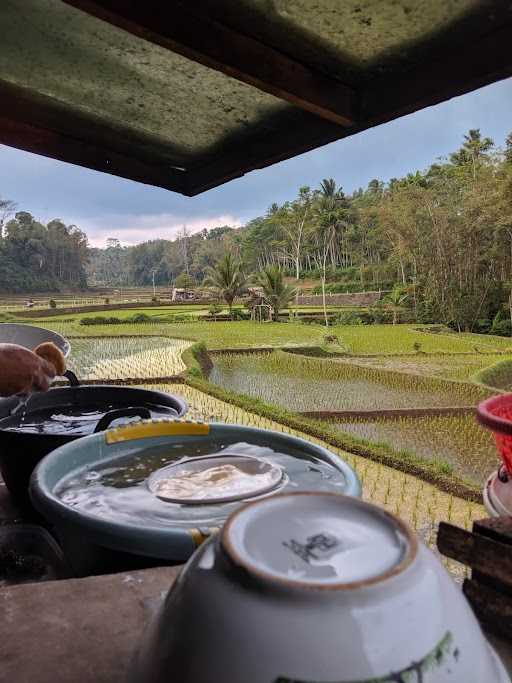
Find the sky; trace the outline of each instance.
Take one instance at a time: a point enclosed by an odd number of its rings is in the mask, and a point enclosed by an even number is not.
[[[323,178],[333,177],[347,194],[375,178],[386,181],[417,169],[422,169],[461,146],[464,134],[471,128],[481,128],[482,134],[492,137],[498,146],[503,146],[506,137],[512,130],[512,82],[511,78],[333,143],[262,170],[252,172],[241,178],[192,198],[188,198],[169,191],[130,181],[0,145],[0,198],[15,200],[18,208],[28,211],[44,222],[56,217],[78,226],[87,233],[91,246],[104,246],[107,238],[118,238],[124,246],[158,238],[173,239],[184,225],[192,232],[221,225],[239,226],[264,213],[273,202],[281,203],[295,197],[300,186],[318,187]]]

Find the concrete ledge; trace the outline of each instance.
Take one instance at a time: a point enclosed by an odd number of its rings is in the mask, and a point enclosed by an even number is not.
[[[0,683],[125,683],[131,660],[143,629],[175,580],[180,568],[165,567],[119,574],[17,586],[0,589],[0,608],[2,616],[0,623]],[[511,673],[512,663],[509,643],[490,637],[491,642]]]
[[[0,648],[1,652],[0,683],[125,683],[132,655],[144,626],[175,580],[180,568],[165,567],[140,571],[95,577],[21,585],[0,589]]]

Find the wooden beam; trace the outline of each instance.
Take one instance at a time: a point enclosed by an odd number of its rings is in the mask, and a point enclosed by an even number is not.
[[[463,529],[441,521],[439,526],[437,544],[439,551],[445,556],[467,565],[480,574],[490,577],[508,587],[512,588],[512,545],[486,537],[476,533],[472,533]]]
[[[197,194],[252,170],[265,167],[332,142],[358,133],[364,130],[472,90],[512,74],[512,25],[507,25],[484,37],[469,50],[446,51],[433,61],[402,73],[396,72],[367,84],[360,94],[358,121],[348,128],[327,129],[320,126],[312,126],[296,131],[284,130],[276,141],[270,136],[259,144],[257,149],[245,148],[228,156],[224,156],[191,172],[190,182],[191,194]]]
[[[356,96],[355,91],[337,80],[312,69],[251,37],[239,33],[194,11],[194,3],[176,2],[168,3],[157,0],[64,0],[69,4],[146,40],[154,43],[257,88],[341,126],[350,126],[355,122]]]
[[[157,159],[146,151],[149,141],[155,149],[156,143],[143,136],[139,138],[132,131],[111,125],[94,116],[75,111],[52,98],[36,94],[25,89],[0,80],[0,143],[20,149],[88,168],[182,193],[188,195],[188,173],[176,170],[166,159]]]
[[[190,196],[194,196],[231,180],[238,178],[251,171],[265,168],[271,165],[317,148],[337,140],[347,134],[343,130],[329,122],[318,119],[307,125],[303,125],[292,128],[282,128],[272,133],[267,133],[264,138],[255,138],[244,143],[242,148],[238,147],[214,160],[209,161],[196,168],[191,169],[189,181],[189,188]]]
[[[509,23],[469,44],[434,53],[428,61],[401,73],[395,71],[388,76],[370,83],[361,94],[360,107],[361,118],[367,127],[388,121],[471,91],[512,75],[512,24]]]

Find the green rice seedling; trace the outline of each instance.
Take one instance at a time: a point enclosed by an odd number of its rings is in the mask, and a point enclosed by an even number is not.
[[[480,426],[471,414],[461,416],[442,416],[383,418],[367,419],[363,418],[340,421],[335,424],[342,431],[373,441],[385,442],[392,445],[395,449],[403,448],[430,462],[437,462],[440,470],[448,475],[454,472],[476,484],[483,485],[491,472],[498,467],[499,459],[493,439],[489,432]]]
[[[455,355],[448,354],[411,356],[403,355],[368,357],[360,356],[334,360],[338,363],[352,363],[363,366],[408,373],[465,381],[471,380],[476,373],[502,360],[511,360],[512,356],[495,353],[489,354],[477,354],[463,353]],[[483,383],[491,384],[480,379]]]
[[[109,337],[100,340],[92,339],[75,339],[72,345],[72,351],[68,365],[77,375],[81,380],[167,377],[177,375],[186,369],[181,357],[183,352],[189,343],[183,341],[163,338],[146,338],[142,337],[128,338]]]
[[[80,325],[80,317],[76,315],[59,319],[49,318],[31,319],[31,323],[51,329],[68,336],[82,336],[143,335],[164,336],[205,342],[210,349],[295,345],[322,346],[326,328],[317,324],[305,325],[294,322],[267,323],[263,324],[249,321],[229,321],[215,322],[200,320],[192,322],[161,323],[156,316],[153,322],[137,324],[97,325]],[[353,326],[348,325],[329,328],[329,333],[337,337],[342,348],[353,354],[384,354],[411,353],[415,343],[420,343],[422,352],[428,353],[473,352],[476,344],[479,349],[489,352],[497,350],[505,351],[510,345],[509,339],[484,335],[458,334],[433,334],[418,330],[412,325],[387,325]],[[126,312],[111,310],[108,315],[119,317]]]
[[[454,382],[441,379],[395,372],[276,351],[270,354],[257,354],[245,355],[237,354],[217,356],[209,380],[227,389],[254,397],[299,412],[322,411],[401,409],[413,407],[439,407],[473,405],[490,395],[489,391],[482,387],[468,383]]]

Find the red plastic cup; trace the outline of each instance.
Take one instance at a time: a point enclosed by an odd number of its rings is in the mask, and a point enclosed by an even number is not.
[[[505,468],[510,476],[512,473],[512,393],[497,396],[487,399],[479,404],[477,408],[477,418],[479,422],[493,432],[498,450],[502,459]]]

